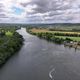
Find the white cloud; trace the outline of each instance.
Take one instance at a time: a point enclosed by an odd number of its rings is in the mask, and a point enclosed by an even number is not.
[[[18,0],[15,2],[20,3],[28,3],[32,1],[30,0]]]
[[[0,0],[0,22],[6,22],[4,21],[13,22],[35,22],[33,23],[38,22],[67,22],[65,21],[70,22],[80,22],[80,0],[74,0],[76,1],[72,0]],[[21,11],[18,10],[22,10],[21,14],[17,14]],[[13,6],[16,10],[15,12],[13,8]]]
[[[25,11],[28,13],[29,11],[31,13],[35,11],[32,9],[37,8],[37,5],[33,4],[34,5],[28,5],[25,7]]]

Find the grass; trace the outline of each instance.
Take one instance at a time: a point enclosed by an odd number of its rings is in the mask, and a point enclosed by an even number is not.
[[[39,33],[44,32],[52,32],[47,30],[48,29],[36,29],[34,28],[30,30],[33,32],[37,33],[41,32]]]
[[[4,34],[6,34],[6,36],[12,36],[14,34],[12,32],[8,31]]]
[[[56,37],[66,39],[64,38],[69,38],[75,41],[80,41],[80,37],[74,37],[62,36],[54,36]]]

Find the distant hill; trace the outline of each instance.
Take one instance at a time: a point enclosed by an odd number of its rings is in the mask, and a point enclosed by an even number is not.
[[[37,24],[21,24],[17,23],[19,24],[14,23],[16,24],[10,23],[0,23],[0,27],[9,26],[16,26],[14,27],[19,26],[23,26],[24,27],[31,26],[35,27],[33,26],[38,27],[45,27],[54,26],[54,27],[58,26],[62,26],[66,27],[71,26],[69,27],[73,26],[71,27],[76,26],[80,26],[80,23],[55,23],[49,24],[51,23],[47,23],[39,24],[41,23]]]

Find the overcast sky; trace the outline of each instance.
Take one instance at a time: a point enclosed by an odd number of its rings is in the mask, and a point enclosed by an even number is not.
[[[0,23],[6,23],[4,22],[9,23],[61,23],[59,22],[63,23],[67,22],[70,23],[68,22],[73,23],[80,23],[80,0],[0,0]]]

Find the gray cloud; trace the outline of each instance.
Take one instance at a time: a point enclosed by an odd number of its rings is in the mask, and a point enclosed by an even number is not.
[[[25,7],[28,5],[33,5],[34,4],[38,6],[32,10],[34,10],[33,14],[32,12],[30,13],[29,11],[29,16],[31,14],[33,19],[34,18],[35,18],[34,14],[41,13],[41,14],[45,14],[46,15],[42,15],[43,18],[47,20],[52,20],[52,21],[56,20],[67,21],[71,21],[72,20],[77,18],[75,17],[76,18],[73,17],[74,13],[76,17],[77,14],[80,18],[79,14],[80,12],[79,8],[80,10],[80,6],[79,2],[78,4],[79,0],[75,1],[71,0],[32,0],[31,2],[27,3],[22,3],[22,6]],[[38,15],[36,16],[40,17],[40,15]],[[46,14],[47,12],[48,14],[47,16]]]
[[[22,14],[22,18],[21,19],[23,18],[23,22],[32,22],[36,23],[34,22],[40,22],[38,23],[43,22],[67,22],[65,21],[70,22],[79,22],[80,20],[80,0],[74,0],[76,1],[72,0],[32,0],[28,2],[28,0],[23,0],[23,1],[19,3],[19,2],[17,3],[21,6],[16,6],[25,10],[25,14]],[[4,3],[0,3],[0,18],[8,18],[13,21],[14,19],[14,21],[18,20],[17,16],[18,15],[8,11],[12,8],[8,7],[11,8],[7,11],[10,13],[11,13],[9,16],[7,12],[5,12],[4,8],[6,7],[2,4]],[[11,7],[17,5],[16,2],[13,4],[11,4]],[[15,0],[17,1],[19,0]]]

